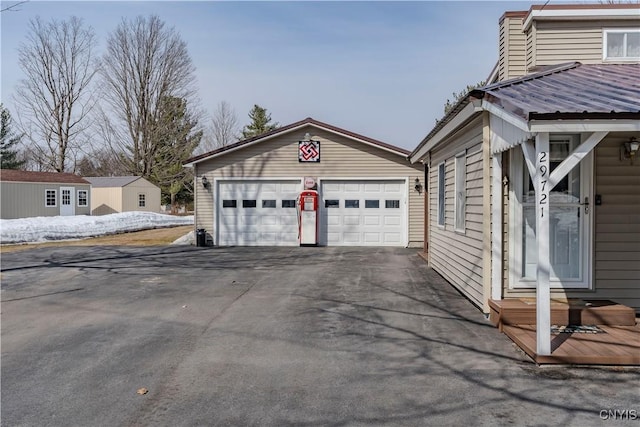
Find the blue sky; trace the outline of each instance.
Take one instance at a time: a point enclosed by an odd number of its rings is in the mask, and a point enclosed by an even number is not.
[[[486,78],[497,60],[498,19],[506,10],[528,10],[532,2],[516,1],[484,2],[479,1],[417,2],[188,2],[74,2],[32,1],[20,6],[19,11],[1,13],[1,100],[13,112],[13,89],[22,75],[17,60],[17,48],[25,38],[29,20],[39,15],[43,19],[64,19],[75,14],[96,30],[101,53],[107,36],[123,18],[157,14],[170,26],[175,27],[186,42],[195,66],[201,106],[210,112],[224,99],[234,107],[241,125],[248,123],[247,114],[254,103],[266,107],[274,120],[282,125],[310,117],[408,149],[413,149],[442,115],[443,104],[452,93]],[[3,8],[14,2],[1,1]]]

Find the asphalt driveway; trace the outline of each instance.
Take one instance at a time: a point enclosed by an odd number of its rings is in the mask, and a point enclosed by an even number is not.
[[[532,364],[469,303],[418,258],[414,250],[373,248],[196,248],[66,247],[41,249],[2,255],[1,392],[2,426],[54,426],[331,425],[601,425],[607,423],[600,411],[627,410],[640,415],[638,404],[640,374],[636,369],[539,368]],[[637,418],[621,424],[637,425]]]

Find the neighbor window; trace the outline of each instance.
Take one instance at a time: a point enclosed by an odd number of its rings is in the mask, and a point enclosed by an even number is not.
[[[140,193],[138,196],[138,207],[142,207],[141,208],[146,206],[146,196],[144,193]]]
[[[365,200],[365,208],[379,208],[380,203],[379,200]]]
[[[462,152],[455,157],[455,197],[454,201],[455,223],[455,231],[464,231],[465,227],[466,197],[466,152]]]
[[[617,29],[615,30],[605,30],[603,38],[603,60],[640,60],[640,29]]]
[[[359,200],[345,200],[345,208],[359,208]]]
[[[276,208],[276,200],[262,200],[262,207],[265,208]]]
[[[282,200],[281,203],[281,207],[284,208],[295,208],[296,206],[296,200]]]
[[[445,162],[438,164],[438,225],[445,226]]]
[[[242,205],[243,208],[255,208],[257,207],[257,203],[256,200],[243,200]]]
[[[237,201],[235,200],[223,200],[223,208],[236,208],[237,206]]]
[[[385,208],[390,209],[399,209],[400,207],[400,201],[398,200],[385,200]]]
[[[88,206],[88,191],[86,190],[78,190],[78,207],[84,207]]]
[[[46,191],[45,195],[45,199],[46,207],[56,207],[57,205],[57,199],[56,201],[57,191],[55,190],[44,190]]]

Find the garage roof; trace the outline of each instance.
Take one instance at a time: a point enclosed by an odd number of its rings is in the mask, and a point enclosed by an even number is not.
[[[53,183],[76,184],[89,184],[89,182],[77,175],[69,173],[47,172],[41,172],[5,169],[0,170],[0,180],[6,182],[20,182],[43,183]]]
[[[123,187],[141,178],[140,176],[116,176],[112,177],[86,177],[85,179],[91,183],[93,187],[98,188],[119,187]]]
[[[297,130],[305,126],[311,126],[344,136],[363,143],[380,148],[384,150],[406,158],[410,151],[359,134],[325,123],[316,120],[310,117],[306,119],[281,127],[269,132],[247,139],[238,142],[191,158],[186,161],[185,166],[190,166],[248,146],[290,132]]]

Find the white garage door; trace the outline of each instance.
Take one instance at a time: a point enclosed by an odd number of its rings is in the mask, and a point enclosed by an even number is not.
[[[300,180],[274,180],[272,181],[223,181],[218,183],[217,211],[218,225],[218,244],[222,246],[294,246],[298,244],[298,232],[296,202],[296,198],[299,194],[302,186]]]
[[[406,185],[404,180],[330,181],[326,180],[321,183],[320,234],[321,244],[331,246],[405,246],[406,222]]]

